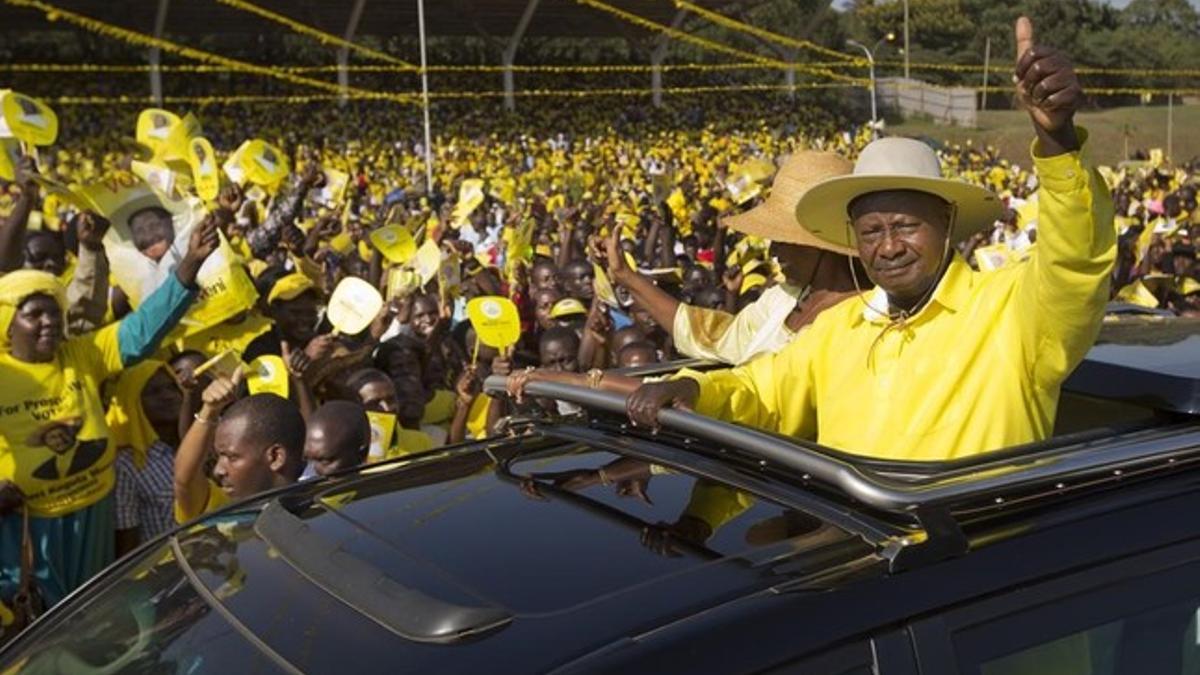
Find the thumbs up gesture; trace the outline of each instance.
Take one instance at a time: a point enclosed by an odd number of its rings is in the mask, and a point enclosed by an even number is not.
[[[1029,112],[1046,155],[1053,155],[1079,148],[1072,117],[1084,98],[1082,88],[1069,58],[1058,50],[1035,44],[1032,21],[1022,15],[1016,22],[1015,31],[1017,58],[1014,79],[1018,101]]]

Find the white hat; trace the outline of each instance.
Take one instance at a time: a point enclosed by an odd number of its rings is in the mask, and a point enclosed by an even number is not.
[[[812,187],[802,196],[796,206],[797,218],[807,225],[812,234],[830,243],[841,246],[854,246],[849,220],[848,207],[854,199],[874,192],[904,190],[918,191],[934,195],[956,206],[956,217],[952,238],[957,243],[988,227],[1002,215],[1003,207],[997,195],[986,189],[960,181],[943,178],[937,156],[931,147],[920,141],[904,138],[885,138],[874,141],[863,149],[851,175],[831,178]]]

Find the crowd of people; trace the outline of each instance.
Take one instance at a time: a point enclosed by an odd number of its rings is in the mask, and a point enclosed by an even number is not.
[[[569,414],[570,405],[523,396],[530,380],[558,380],[630,394],[633,419],[650,425],[662,404],[683,401],[715,415],[853,448],[896,426],[838,424],[855,412],[821,400],[819,382],[840,377],[838,367],[800,359],[788,345],[803,339],[813,354],[862,348],[873,373],[895,360],[933,290],[904,288],[905,271],[875,258],[900,224],[880,219],[880,212],[926,212],[931,223],[946,217],[935,203],[812,202],[815,187],[903,156],[941,173],[926,191],[955,206],[948,227],[980,221],[941,237],[962,255],[936,259],[936,274],[1011,277],[1042,249],[1067,260],[1066,227],[1098,247],[1085,262],[1039,268],[1038,289],[1009,292],[1000,282],[978,285],[955,300],[1007,307],[1023,301],[1079,308],[1115,301],[1180,315],[1200,316],[1200,275],[1193,236],[1199,222],[1193,164],[1172,165],[1159,155],[1101,170],[1116,213],[1112,233],[1093,233],[1109,198],[1097,185],[1085,192],[1100,201],[1073,210],[1063,196],[1070,170],[1041,158],[1036,166],[1006,161],[992,148],[882,139],[812,105],[746,96],[712,105],[676,104],[663,110],[573,102],[512,117],[475,104],[441,108],[429,182],[421,136],[411,117],[382,103],[206,109],[192,125],[174,117],[166,131],[210,140],[226,170],[216,194],[201,200],[201,171],[138,130],[130,112],[82,108],[62,111],[59,143],[41,148],[6,140],[10,175],[0,188],[0,624],[19,622],[21,591],[35,589],[46,605],[55,603],[126,551],[228,502],[284,485],[489,435],[503,418],[524,405]],[[1040,380],[1026,419],[976,427],[966,440],[956,426],[928,418],[983,384],[967,377],[948,384],[944,408],[910,400],[898,439],[933,452],[948,442],[989,448],[1032,440],[1053,416],[1057,384],[1088,345],[1089,327],[995,322],[956,329],[957,340],[1054,339],[1065,352],[1028,369]],[[722,374],[695,374],[648,388],[611,370],[660,363],[693,356],[747,367]],[[467,310],[472,299],[509,298],[519,312],[519,339],[505,348],[488,344]],[[796,387],[778,378],[810,371],[819,420],[763,387]],[[354,296],[348,311],[381,302],[353,331],[334,309],[346,279],[360,279],[375,291]],[[1022,382],[967,398],[1007,408],[1029,392]],[[882,334],[837,333],[835,319],[856,312],[885,327]],[[252,136],[263,176],[239,169],[232,152]],[[1075,152],[1059,127],[1042,126],[1042,146]],[[825,228],[795,221],[830,205],[843,209]],[[508,376],[509,398],[483,392],[483,382],[492,375]],[[892,310],[841,302],[884,292]],[[862,405],[882,390],[861,377]],[[1115,266],[1102,250],[1106,236],[1115,240]]]

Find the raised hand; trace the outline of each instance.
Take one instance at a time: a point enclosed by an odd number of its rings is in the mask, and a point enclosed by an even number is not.
[[[15,182],[20,186],[23,193],[34,194],[38,186],[35,179],[39,172],[35,161],[33,157],[26,155],[20,157],[15,168]]]
[[[239,387],[244,377],[244,367],[239,365],[230,378],[220,375],[214,376],[213,380],[205,389],[202,394],[203,407],[200,415],[205,418],[212,419],[219,415],[224,409],[237,400]]]
[[[658,414],[665,406],[691,410],[699,396],[699,385],[693,380],[685,379],[643,384],[628,398],[626,405],[628,416],[635,426],[658,428]]]
[[[103,245],[103,239],[110,225],[107,219],[91,211],[81,212],[76,221],[76,231],[79,244],[92,251],[99,251]]]
[[[1079,148],[1072,119],[1083,100],[1082,88],[1069,58],[1059,50],[1035,44],[1033,25],[1027,17],[1022,16],[1016,22],[1015,31],[1017,58],[1014,79],[1018,101],[1029,113],[1047,154],[1057,154]]]

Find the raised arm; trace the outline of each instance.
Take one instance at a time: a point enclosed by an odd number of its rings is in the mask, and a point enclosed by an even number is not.
[[[109,276],[109,265],[102,241],[109,226],[108,220],[92,212],[83,212],[77,216],[74,223],[78,241],[77,263],[71,280],[67,288],[68,307],[67,312],[69,331],[71,335],[79,335],[98,329],[103,325],[108,306]]]
[[[1039,222],[1037,247],[1019,282],[1020,310],[1026,313],[1022,324],[1025,358],[1040,382],[1057,383],[1078,364],[1097,337],[1107,299],[1116,249],[1112,200],[1105,183],[1085,155],[1086,133],[1074,127],[1074,114],[1082,100],[1082,89],[1069,58],[1056,50],[1034,44],[1032,24],[1023,16],[1016,24],[1018,55],[1016,69],[1018,98],[1028,110],[1037,136],[1032,153],[1039,180],[1038,199]]]
[[[637,303],[648,311],[658,325],[670,332],[674,324],[676,315],[681,304],[678,300],[658,287],[648,278],[629,267],[620,248],[621,230],[614,227],[606,243],[606,250],[608,262],[608,270],[612,281],[628,289]]]
[[[231,378],[217,377],[202,393],[203,405],[195,417],[196,423],[191,426],[181,442],[175,457],[174,468],[174,510],[177,521],[181,523],[189,521],[204,513],[208,506],[208,479],[204,470],[205,461],[212,448],[221,411],[236,399],[243,372],[240,365]]]

